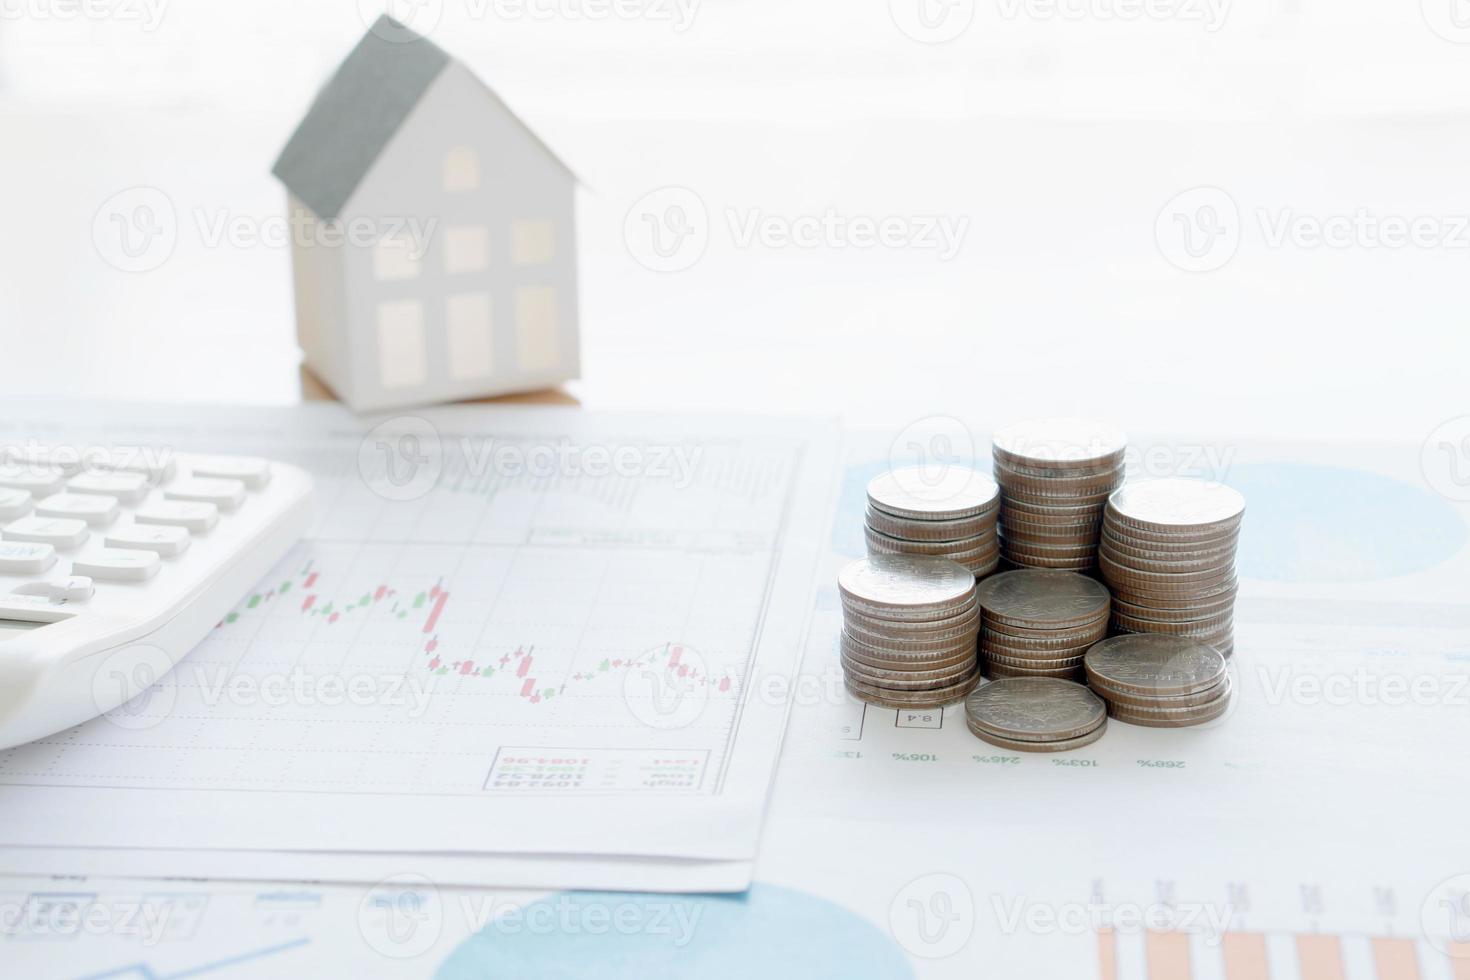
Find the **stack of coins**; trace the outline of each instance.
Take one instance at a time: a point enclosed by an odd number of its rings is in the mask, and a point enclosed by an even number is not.
[[[967,722],[972,733],[986,742],[1011,750],[1035,752],[1058,752],[1084,747],[1100,739],[1106,729],[1107,713],[1105,704],[1085,686],[1070,681],[1041,677],[1017,677],[990,682],[974,690],[966,700]]]
[[[1229,708],[1232,692],[1224,656],[1212,646],[1180,636],[1142,633],[1120,635],[1101,641],[1088,651],[1085,660],[1088,683],[1107,703],[1108,714],[1119,721],[1150,727],[1186,727],[1205,723],[1221,717]]]
[[[1060,418],[1025,421],[999,430],[993,438],[993,470],[1002,491],[1001,537],[1004,558],[1017,567],[1084,571],[1094,569],[1103,507],[1109,495],[1122,483],[1127,436],[1109,425],[1082,419]]]
[[[1108,592],[1100,582],[1072,571],[1016,570],[995,575],[981,582],[977,592],[981,615],[980,651],[986,677],[1036,677],[1080,680],[1083,675],[1083,658],[1088,648],[1107,635],[1110,602]]]
[[[1112,495],[1107,503],[1099,555],[1102,576],[1114,592],[1113,625],[1114,632],[1167,633],[1199,640],[1216,647],[1226,658],[1234,652],[1233,611],[1237,588],[1235,556],[1245,502],[1241,494],[1222,484],[1199,480],[1172,478],[1129,483]]]
[[[885,708],[933,707],[950,703],[966,696],[977,681],[977,636],[979,621],[975,578],[967,568],[946,559],[926,556],[878,555],[852,562],[839,573],[838,583],[844,612],[841,659],[847,689],[858,699]]]
[[[968,568],[977,578],[991,574],[999,564],[997,525],[999,510],[999,487],[987,476],[966,467],[947,467],[935,473],[922,466],[882,473],[868,484],[865,528],[868,554],[913,554],[948,558]]]

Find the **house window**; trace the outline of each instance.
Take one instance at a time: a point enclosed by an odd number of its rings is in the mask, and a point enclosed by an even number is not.
[[[456,380],[468,380],[488,377],[492,374],[493,354],[493,340],[491,298],[489,294],[481,292],[451,295],[447,301],[447,342],[450,374]]]
[[[489,230],[483,226],[448,227],[445,232],[445,260],[446,272],[453,274],[480,271],[489,268]]]
[[[420,264],[418,250],[410,236],[384,236],[373,247],[373,270],[374,278],[379,281],[395,281],[416,279],[420,273]]]
[[[426,377],[426,357],[423,326],[423,311],[420,302],[410,300],[379,302],[376,308],[379,381],[383,388],[390,389],[418,386],[424,384]]]
[[[550,262],[555,256],[555,227],[551,221],[533,221],[519,220],[512,224],[512,264],[517,267],[540,265]]]
[[[518,363],[521,370],[528,373],[552,370],[559,366],[561,356],[556,292],[552,287],[537,286],[518,288],[515,295]]]
[[[446,153],[443,162],[442,175],[443,189],[448,192],[465,192],[477,189],[480,184],[480,168],[478,155],[471,148],[459,147],[450,150]]]

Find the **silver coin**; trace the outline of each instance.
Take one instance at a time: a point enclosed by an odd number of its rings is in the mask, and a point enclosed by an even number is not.
[[[981,631],[980,641],[983,645],[1023,653],[1049,654],[1060,655],[1065,651],[1078,650],[1083,651],[1102,639],[1103,635],[1084,637],[1071,636],[1055,639],[1046,636],[1044,631],[1025,637],[998,633],[986,628]],[[1104,634],[1106,627],[1105,622],[1097,633]]]
[[[1080,666],[1061,669],[1018,667],[1011,666],[988,658],[983,661],[983,675],[993,680],[1008,678],[1044,678],[1064,680],[1071,682],[1082,682],[1085,678],[1084,668]]]
[[[977,671],[953,686],[932,691],[918,692],[896,692],[844,678],[845,688],[856,698],[879,707],[902,708],[938,707],[962,700],[980,679]]]
[[[1226,672],[1225,658],[1213,647],[1189,638],[1152,633],[1118,635],[1099,642],[1087,651],[1085,662],[1087,675],[1106,687],[1142,695],[1159,697],[1192,694],[1218,684]]]
[[[1042,558],[1018,552],[1013,552],[1003,547],[1001,555],[1019,569],[1081,573],[1093,570],[1096,566],[1095,560],[1087,557],[1075,558]]]
[[[1233,579],[1223,585],[1188,593],[1176,591],[1164,592],[1114,582],[1110,584],[1116,601],[1147,608],[1174,609],[1197,609],[1234,599],[1238,592],[1238,581]]]
[[[1194,694],[1165,697],[1154,697],[1139,695],[1107,688],[1090,680],[1093,685],[1093,690],[1109,704],[1125,708],[1197,707],[1215,702],[1231,687],[1232,681],[1227,673],[1219,684]]]
[[[1038,679],[1022,679],[989,683],[979,687],[967,697],[965,706],[968,719],[986,730],[1005,737],[1026,740],[1060,740],[1078,737],[1091,731],[1106,719],[1105,704],[1084,685]]]
[[[970,725],[971,732],[978,738],[995,746],[1015,751],[1046,753],[1063,752],[1083,748],[1098,741],[1106,731],[1106,721],[1092,731],[1077,738],[1066,740],[1043,742],[1008,739],[987,732]]]
[[[972,612],[977,608],[977,602],[973,597],[957,605],[948,607],[901,609],[893,607],[874,607],[843,596],[841,602],[845,619],[849,618],[861,622],[882,622],[890,625],[905,624],[921,630],[933,628],[937,625]]]
[[[962,566],[942,558],[922,556],[888,555],[865,558],[850,563],[839,573],[838,582],[841,595],[859,609],[897,613],[920,613],[941,611],[964,605],[971,599],[975,587],[974,576]]]
[[[1146,727],[1167,728],[1193,727],[1218,719],[1228,711],[1234,695],[1228,690],[1223,696],[1203,705],[1184,708],[1172,708],[1162,709],[1133,707],[1116,702],[1109,702],[1108,709],[1109,717],[1130,724]]]
[[[1122,431],[1112,426],[1092,420],[1075,418],[1047,418],[1026,420],[1003,427],[993,434],[993,450],[996,457],[1013,464],[1062,469],[1093,466],[1121,459],[1127,447],[1127,437]]]
[[[842,646],[842,662],[851,661],[873,671],[940,671],[976,661],[979,653],[974,646],[942,655],[937,654],[888,656],[850,645]]]
[[[1233,614],[1235,596],[1228,596],[1222,601],[1213,599],[1210,604],[1180,609],[1168,609],[1145,606],[1127,602],[1115,597],[1113,605],[1113,613],[1141,621],[1160,623],[1189,623],[1200,620],[1220,617]],[[1148,630],[1155,632],[1165,632],[1162,630]]]
[[[869,667],[861,663],[844,660],[841,665],[847,678],[874,688],[889,691],[914,692],[938,690],[951,686],[974,673],[977,664],[972,662],[945,669],[926,671],[895,671]]]
[[[938,640],[959,637],[978,629],[980,611],[977,603],[970,603],[953,615],[937,619],[909,621],[875,616],[844,606],[843,615],[844,627],[865,642],[873,643],[869,636],[878,639]]]
[[[1098,546],[1099,560],[1105,559],[1114,566],[1130,571],[1152,574],[1201,574],[1211,571],[1222,571],[1234,567],[1235,555],[1231,553],[1206,559],[1180,560],[1157,560],[1121,555],[1105,543]]]
[[[954,520],[980,515],[999,505],[999,487],[989,476],[966,466],[939,465],[930,467],[920,466],[899,469],[880,474],[868,483],[867,492],[869,505],[892,516],[925,520]]]
[[[962,540],[979,536],[992,536],[996,533],[999,511],[995,509],[984,515],[958,520],[920,520],[894,517],[870,507],[865,510],[865,524],[872,529],[896,538],[912,541],[949,541]]]
[[[1015,657],[998,655],[992,652],[985,652],[982,657],[983,662],[1009,668],[1048,671],[1075,671],[1083,667],[1083,654],[1060,659],[1035,659],[1028,657]]]
[[[1223,544],[1201,547],[1193,542],[1185,542],[1181,545],[1140,544],[1125,541],[1114,533],[1113,525],[1103,525],[1103,532],[1098,538],[1098,545],[1112,552],[1123,564],[1127,564],[1126,558],[1141,558],[1145,561],[1221,561],[1234,557],[1240,543],[1231,537]]]
[[[1108,627],[1108,616],[1102,615],[1098,619],[1078,626],[1054,629],[1040,629],[1000,622],[994,619],[982,617],[982,626],[984,630],[997,635],[997,637],[1038,638],[1043,637],[1061,642],[1084,642],[1090,645],[1104,638]]]
[[[875,529],[870,526],[864,526],[865,537],[870,546],[876,543],[885,549],[885,553],[900,553],[933,555],[943,557],[949,554],[996,547],[996,536],[992,534],[982,534],[967,538],[944,541],[914,541],[893,536]]]
[[[1107,589],[1095,580],[1070,572],[1025,570],[1004,573],[989,578],[979,585],[979,602],[986,616],[1002,623],[1025,627],[1064,629],[1090,623],[1108,614],[1109,598]]]
[[[1109,511],[1121,524],[1149,531],[1198,533],[1224,530],[1239,524],[1245,509],[1245,499],[1239,492],[1223,484],[1202,480],[1171,478],[1128,483],[1114,493],[1108,503]]]
[[[1044,496],[1090,496],[1098,493],[1117,489],[1123,479],[1123,467],[1111,467],[1100,470],[1086,470],[1074,473],[1063,471],[1052,471],[1050,475],[1040,476],[1031,471],[1011,466],[999,458],[993,462],[993,476],[1005,493],[1016,491]]]
[[[839,647],[845,653],[850,651],[864,657],[898,660],[918,660],[951,657],[967,649],[976,649],[978,636],[972,631],[958,637],[934,641],[926,640],[895,640],[884,638],[874,638],[851,631],[845,627],[839,638]]]
[[[1201,619],[1173,622],[1139,618],[1122,613],[1115,607],[1111,621],[1114,628],[1137,633],[1153,632],[1185,636],[1194,638],[1211,636],[1230,629],[1233,624],[1233,609],[1223,614]]]

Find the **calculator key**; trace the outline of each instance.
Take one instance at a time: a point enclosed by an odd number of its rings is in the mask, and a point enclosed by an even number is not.
[[[67,484],[67,489],[75,493],[108,495],[128,504],[138,503],[146,496],[149,490],[148,477],[141,473],[90,470],[70,479]]]
[[[193,474],[198,477],[227,478],[241,481],[251,491],[263,489],[269,482],[271,474],[269,461],[259,457],[243,457],[221,456],[219,457],[202,457],[191,461],[190,468]]]
[[[164,489],[164,497],[169,500],[211,503],[226,512],[233,510],[244,501],[246,493],[244,482],[234,479],[195,477],[176,481]]]
[[[33,575],[42,574],[56,562],[55,548],[48,544],[13,542],[0,542],[0,574],[16,574]]]
[[[64,483],[65,476],[61,470],[49,467],[7,463],[0,465],[0,487],[22,490],[39,497],[55,493],[61,489]]]
[[[45,447],[37,446],[19,447],[11,446],[0,448],[0,458],[7,464],[14,464],[29,468],[44,468],[55,469],[64,476],[73,475],[83,469],[81,453],[73,447]]]
[[[68,518],[56,518],[33,515],[14,521],[0,529],[0,537],[7,541],[42,543],[60,550],[70,550],[81,546],[89,536],[87,524],[82,519]]]
[[[78,575],[88,576],[96,580],[126,582],[139,582],[148,580],[158,572],[162,561],[154,551],[111,549],[103,549],[85,557],[73,561],[73,571]]]
[[[74,518],[82,520],[95,527],[106,526],[116,519],[119,512],[118,498],[108,496],[74,493],[57,493],[39,501],[36,506],[37,515],[51,517]]]
[[[176,465],[171,451],[145,447],[117,447],[98,457],[89,456],[87,462],[92,468],[113,471],[138,473],[143,475],[151,482],[156,484],[173,478],[176,472]]]
[[[10,488],[0,488],[0,520],[11,520],[29,514],[32,508],[32,500],[31,495],[28,491]]]
[[[212,503],[181,501],[161,501],[140,509],[133,515],[136,523],[144,525],[178,526],[196,534],[207,533],[218,521],[218,508]]]
[[[135,549],[152,551],[163,557],[172,557],[182,554],[189,546],[191,539],[190,533],[185,527],[158,525],[134,525],[113,530],[106,535],[104,542],[107,547],[126,549]]]
[[[89,599],[96,593],[92,578],[74,575],[54,580],[31,582],[14,589],[11,594],[42,598],[55,602],[81,602]]]

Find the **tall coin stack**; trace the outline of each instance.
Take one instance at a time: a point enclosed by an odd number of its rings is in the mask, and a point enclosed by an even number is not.
[[[1088,648],[1106,636],[1109,616],[1109,594],[1101,583],[1075,572],[1040,570],[1017,570],[994,575],[980,583],[977,594],[981,615],[980,653],[987,678],[1040,677],[1080,680],[1083,675],[1083,658]]]
[[[1102,510],[1110,494],[1122,484],[1127,441],[1124,433],[1108,425],[1084,419],[1056,418],[1023,421],[997,431],[993,440],[993,471],[1003,493],[1000,526],[1003,557],[1017,567],[1083,571],[1095,569]]]
[[[944,557],[967,567],[975,577],[986,577],[998,567],[1000,554],[997,533],[1000,499],[998,486],[990,478],[967,467],[947,467],[937,472],[925,467],[911,467],[879,474],[867,486],[868,509],[864,520],[868,554],[907,554]]]
[[[1099,554],[1102,576],[1114,593],[1112,626],[1115,632],[1165,633],[1193,639],[1213,646],[1226,658],[1234,652],[1233,609],[1238,588],[1234,560],[1246,501],[1240,493],[1222,484],[1194,479],[1172,478],[1129,483],[1113,494],[1107,503]]]
[[[1232,688],[1223,655],[1213,647],[1184,637],[1154,633],[1118,635],[1100,642],[1087,652],[1085,664],[1089,686],[1107,703],[1108,715],[1120,721],[1150,727],[1186,727],[1203,724],[1223,716],[1231,704]]]
[[[974,575],[963,566],[943,558],[900,555],[878,555],[849,563],[838,576],[844,619],[840,653],[846,687],[857,699],[886,708],[936,707],[956,701],[968,694],[978,679],[977,656],[978,610]]]

